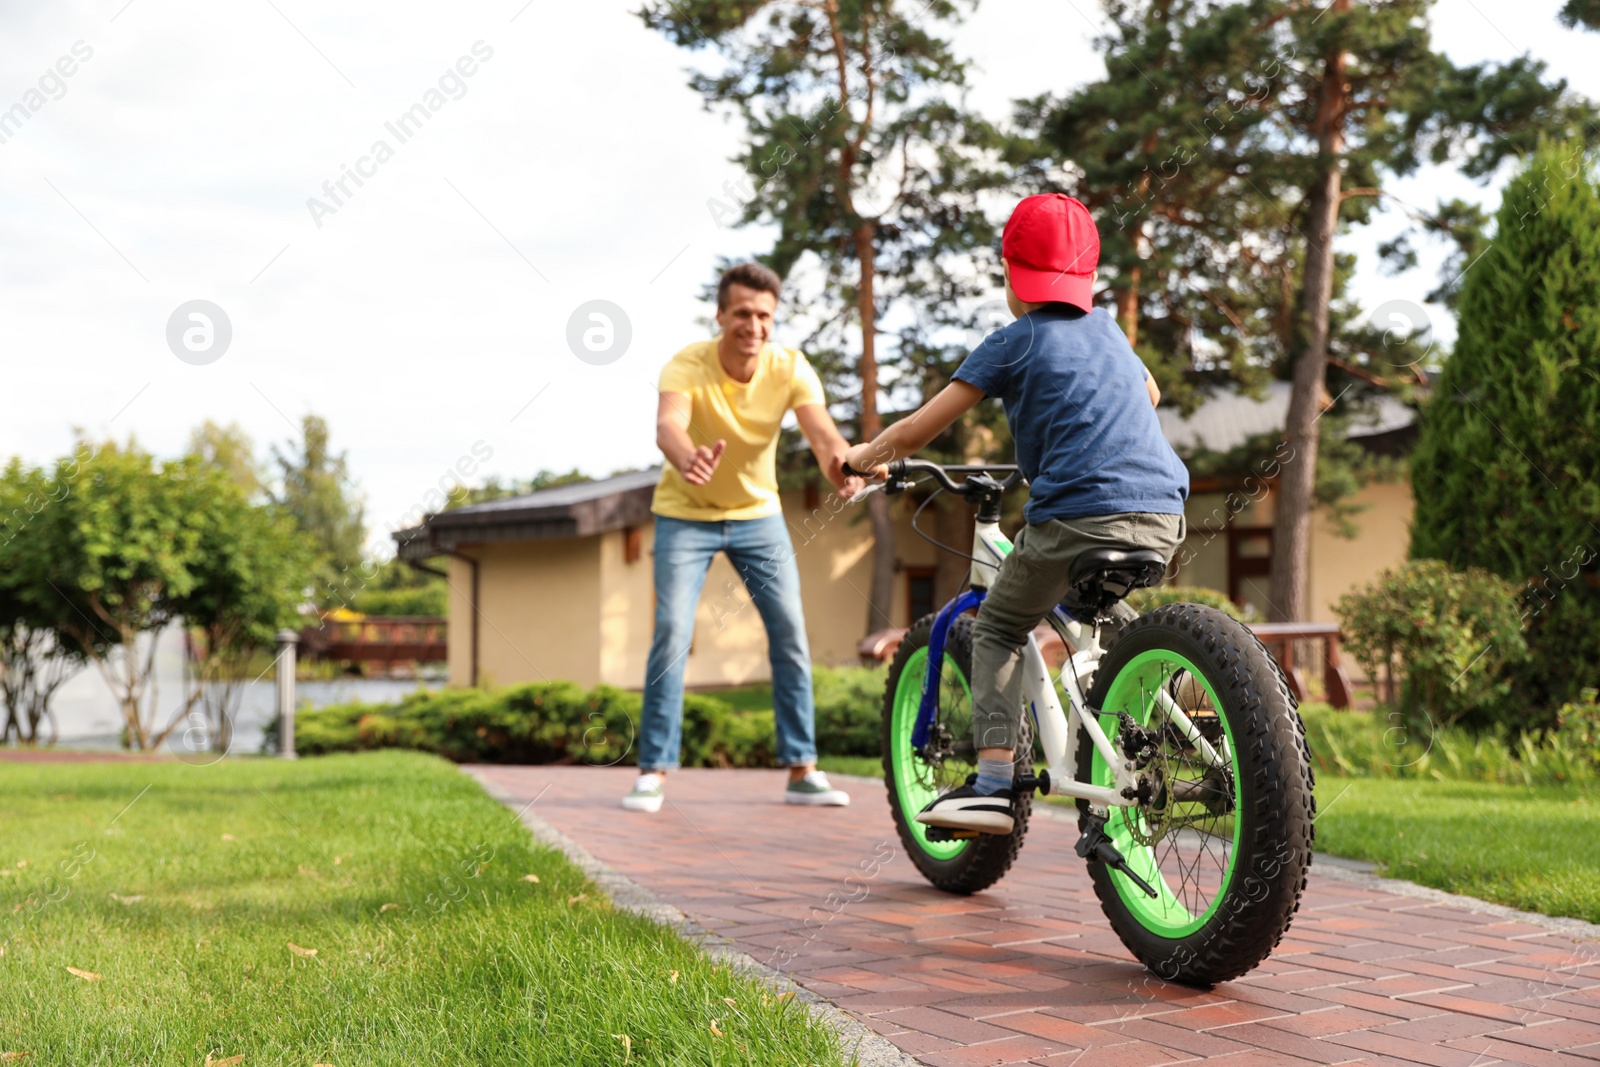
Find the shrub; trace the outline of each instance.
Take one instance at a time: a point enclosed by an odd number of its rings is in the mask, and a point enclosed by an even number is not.
[[[1343,595],[1336,608],[1346,637],[1347,647],[1379,689],[1380,700],[1400,711],[1412,727],[1429,721],[1446,726],[1462,722],[1483,728],[1509,718],[1516,706],[1503,700],[1509,689],[1501,669],[1520,660],[1526,652],[1514,585],[1479,568],[1456,572],[1438,560],[1422,560],[1385,571],[1364,591]]]
[[[1205,587],[1174,585],[1163,585],[1134,591],[1128,598],[1129,605],[1141,615],[1165,605],[1177,603],[1194,603],[1214,608],[1242,621],[1255,621],[1253,610],[1247,607],[1243,609],[1220,591]]]
[[[1566,703],[1561,709],[1558,716],[1556,733],[1565,741],[1571,744],[1596,766],[1600,768],[1600,690],[1586,687],[1580,695],[1580,700]]]
[[[1415,508],[1412,556],[1442,559],[1456,567],[1479,566],[1525,586],[1529,656],[1511,676],[1518,701],[1551,723],[1556,709],[1600,682],[1600,578],[1594,517],[1600,514],[1600,185],[1580,147],[1543,147],[1505,189],[1492,241],[1465,277],[1460,294],[1458,339],[1423,414],[1412,467]]]
[[[819,751],[822,755],[878,757],[881,753],[881,727],[882,705],[887,673],[884,668],[852,667],[830,668],[819,666],[814,669],[814,694],[816,713],[816,732]]]
[[[305,756],[380,748],[407,748],[434,753],[455,761],[528,764],[575,763],[606,765],[637,763],[636,741],[641,696],[605,685],[587,690],[570,682],[530,683],[495,691],[460,689],[415,692],[393,705],[350,703],[296,713],[296,750]],[[683,762],[687,766],[769,766],[774,759],[772,711],[739,712],[711,696],[690,693],[684,697]],[[278,723],[269,725],[263,751],[276,750]]]
[[[1467,781],[1520,785],[1593,784],[1600,776],[1600,768],[1577,744],[1559,734],[1538,735],[1522,729],[1514,734],[1504,726],[1479,732],[1427,723],[1409,725],[1399,711],[1384,713],[1337,711],[1326,705],[1306,704],[1299,709],[1307,728],[1307,738],[1316,774],[1346,777]]]

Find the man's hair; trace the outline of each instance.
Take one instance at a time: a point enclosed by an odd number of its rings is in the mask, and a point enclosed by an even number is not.
[[[735,266],[727,270],[720,279],[717,291],[717,305],[719,312],[726,307],[728,290],[735,284],[758,291],[769,292],[776,298],[780,295],[782,281],[777,273],[766,266],[753,262],[746,262]]]

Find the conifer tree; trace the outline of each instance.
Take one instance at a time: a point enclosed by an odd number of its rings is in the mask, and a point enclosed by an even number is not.
[[[886,386],[920,398],[917,354],[890,343],[897,318],[938,322],[997,286],[997,273],[983,266],[997,240],[978,198],[1007,179],[992,155],[998,136],[961,99],[967,68],[946,36],[972,6],[971,0],[651,0],[639,14],[647,26],[684,48],[713,52],[689,80],[708,105],[737,115],[746,129],[739,161],[748,180],[707,201],[719,223],[776,225],[778,240],[763,260],[787,279],[791,308],[805,311],[815,328],[804,348],[827,382],[848,397],[863,441],[881,431],[880,390]],[[896,557],[888,501],[878,493],[867,503],[875,542],[867,630],[889,626]],[[900,373],[898,383],[879,373],[886,367]]]
[[[1458,340],[1425,413],[1412,473],[1416,503],[1412,547],[1414,557],[1442,559],[1458,569],[1477,565],[1526,586],[1523,606],[1531,657],[1517,679],[1516,696],[1534,710],[1549,712],[1586,686],[1600,685],[1600,189],[1591,158],[1571,145],[1542,148],[1505,190],[1491,243],[1462,285]]]

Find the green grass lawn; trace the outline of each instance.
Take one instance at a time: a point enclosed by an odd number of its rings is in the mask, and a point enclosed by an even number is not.
[[[529,1064],[838,1064],[839,1040],[797,1005],[710,961],[665,929],[613,909],[560,854],[537,844],[509,812],[458,770],[426,755],[389,752],[298,761],[232,760],[207,768],[177,764],[0,764],[0,1059],[38,1065],[204,1064],[208,1059],[258,1065]]]
[[[1385,780],[1321,776],[1317,782],[1317,849],[1333,854],[1378,862],[1384,874],[1530,911],[1600,922],[1600,796],[1589,786],[1528,787],[1469,782]]]
[[[1600,922],[1600,792],[1582,785],[1531,787],[1470,782],[1352,778],[1318,774],[1316,848],[1321,852],[1379,863],[1381,874],[1529,911]],[[819,761],[825,770],[882,779],[878,759],[833,756]],[[1050,802],[1070,805],[1072,801],[1057,797]]]

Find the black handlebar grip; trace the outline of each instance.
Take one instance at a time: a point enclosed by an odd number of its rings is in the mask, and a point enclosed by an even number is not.
[[[870,476],[865,473],[854,469],[847,463],[842,463],[842,473],[848,477],[860,477],[865,478]]]

